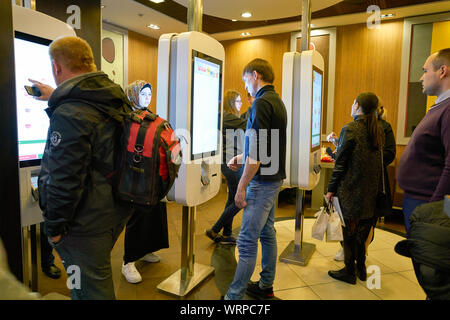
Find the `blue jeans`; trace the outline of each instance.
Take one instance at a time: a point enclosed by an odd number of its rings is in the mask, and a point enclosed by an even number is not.
[[[428,203],[428,201],[415,199],[406,197],[404,197],[403,200],[403,210],[404,220],[407,238],[409,238],[410,229],[411,227],[409,219],[411,215],[415,208],[422,204],[427,203]]]
[[[239,171],[234,171],[228,168],[226,164],[222,164],[221,167],[222,172],[225,176],[227,181],[228,191],[228,198],[223,213],[212,228],[215,233],[219,233],[223,227],[223,236],[232,236],[232,224],[234,216],[238,213],[241,209],[236,206],[234,200],[237,189],[242,173],[242,167]]]
[[[239,300],[243,298],[248,283],[254,271],[256,262],[258,243],[259,238],[262,246],[262,270],[259,283],[262,288],[272,287],[275,276],[276,263],[277,257],[277,249],[276,232],[274,226],[274,216],[277,197],[282,184],[282,180],[266,182],[253,180],[246,189],[246,199],[247,205],[244,209],[241,228],[237,243],[239,251],[239,260],[233,281],[230,286],[226,296],[227,300]]]

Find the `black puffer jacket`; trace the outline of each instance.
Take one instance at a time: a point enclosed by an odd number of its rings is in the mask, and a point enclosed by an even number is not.
[[[132,213],[131,209],[123,207],[116,203],[113,198],[111,186],[102,174],[94,168],[94,163],[101,163],[106,167],[106,171],[112,171],[113,165],[116,130],[120,130],[117,122],[108,120],[105,115],[109,108],[121,109],[126,98],[121,87],[114,83],[102,72],[92,72],[68,80],[57,87],[50,98],[46,111],[50,118],[50,122],[47,141],[42,161],[39,179],[40,205],[44,215],[47,232],[50,237],[68,232],[82,235],[101,233],[117,226]]]
[[[355,116],[355,121],[350,123],[343,127],[339,136],[335,166],[328,187],[328,192],[333,192],[338,197],[344,219],[366,219],[373,218],[375,214],[376,196],[380,186],[381,176],[381,153],[370,146],[366,124],[365,120]]]
[[[443,211],[444,199],[442,201],[427,203],[416,208],[410,218],[411,225],[410,238],[399,242],[395,247],[395,251],[400,254],[412,258],[413,263],[416,276],[420,284],[430,299],[441,299],[450,300],[450,218]]]

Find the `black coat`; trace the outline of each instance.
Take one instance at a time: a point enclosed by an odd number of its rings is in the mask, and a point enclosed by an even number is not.
[[[369,141],[366,121],[360,118],[355,118],[355,121],[348,124],[342,128],[339,138],[335,166],[328,187],[328,192],[333,192],[338,197],[344,219],[369,219],[375,216],[376,197],[379,190],[381,178],[381,152],[372,148]]]
[[[76,234],[94,234],[104,232],[113,228],[120,224],[131,215],[132,209],[120,205],[114,201],[111,186],[100,172],[94,168],[93,164],[101,162],[111,173],[114,167],[114,148],[115,142],[114,135],[119,125],[113,121],[106,121],[105,115],[108,109],[121,109],[126,98],[121,87],[109,80],[107,75],[102,72],[92,72],[66,81],[55,89],[48,103],[49,107],[46,111],[50,118],[47,141],[41,164],[41,170],[39,178],[39,202],[44,215],[45,225],[48,236],[54,236],[68,232]]]
[[[427,203],[416,208],[410,218],[411,225],[410,238],[399,242],[395,247],[395,251],[400,254],[412,258],[413,263],[416,276],[420,284],[430,299],[450,299],[450,218],[443,211],[444,199],[442,201]]]

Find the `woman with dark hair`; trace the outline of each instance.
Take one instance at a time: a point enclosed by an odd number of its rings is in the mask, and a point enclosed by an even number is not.
[[[137,283],[143,280],[135,265],[135,261],[140,259],[146,262],[153,263],[159,262],[161,258],[152,252],[169,247],[168,234],[167,211],[166,202],[160,202],[150,208],[146,208],[136,207],[134,212],[126,226],[124,245],[124,253],[122,269],[122,273],[129,283]],[[142,80],[138,80],[128,85],[125,92],[134,109],[148,109],[152,96],[152,86],[147,82]]]
[[[242,170],[234,171],[227,167],[227,163],[235,156],[243,152],[243,143],[246,124],[246,120],[239,117],[240,110],[242,105],[242,100],[239,92],[230,90],[225,93],[223,105],[223,128],[222,132],[223,136],[223,157],[221,167],[221,172],[226,176],[228,191],[228,198],[223,213],[211,229],[206,230],[206,235],[215,242],[219,242],[223,244],[236,244],[236,240],[232,235],[232,224],[234,216],[241,210],[235,204],[234,200],[238,184],[242,174]],[[219,234],[223,228],[223,235]]]
[[[376,112],[379,123],[384,133],[383,156],[385,193],[387,197],[387,201],[392,204],[391,190],[387,171],[387,167],[394,161],[396,154],[396,143],[393,131],[390,123],[386,121],[387,115],[387,111],[385,107],[380,104],[379,105]],[[366,252],[367,254],[368,247],[374,238],[374,229],[377,223],[378,218],[382,217],[387,213],[377,210],[373,221],[373,225],[369,233],[368,239],[366,241]],[[339,261],[344,261],[344,252],[342,247],[334,256],[334,260]],[[334,134],[333,132],[330,136]]]
[[[376,212],[376,198],[381,185],[382,163],[381,154],[384,137],[383,131],[379,124],[376,112],[378,105],[378,99],[375,94],[369,92],[358,95],[353,104],[351,115],[355,120],[342,128],[339,138],[335,166],[328,187],[326,197],[329,202],[335,194],[338,197],[345,224],[343,228],[344,268],[340,270],[327,272],[332,278],[356,285],[356,275],[364,282],[367,277],[365,262],[365,243],[371,229]]]

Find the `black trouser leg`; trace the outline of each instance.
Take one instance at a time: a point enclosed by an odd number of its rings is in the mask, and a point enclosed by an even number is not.
[[[356,226],[356,230],[355,235],[356,235],[355,250],[355,257],[358,269],[363,268],[365,269],[366,252],[365,247],[365,243],[369,235],[371,229],[373,225],[373,219],[368,219],[364,220],[360,220]]]
[[[342,243],[343,244],[344,254],[344,262],[347,270],[349,274],[355,274],[355,251],[356,243],[355,234],[352,232],[350,227],[344,227],[343,230],[343,237],[344,239]]]

